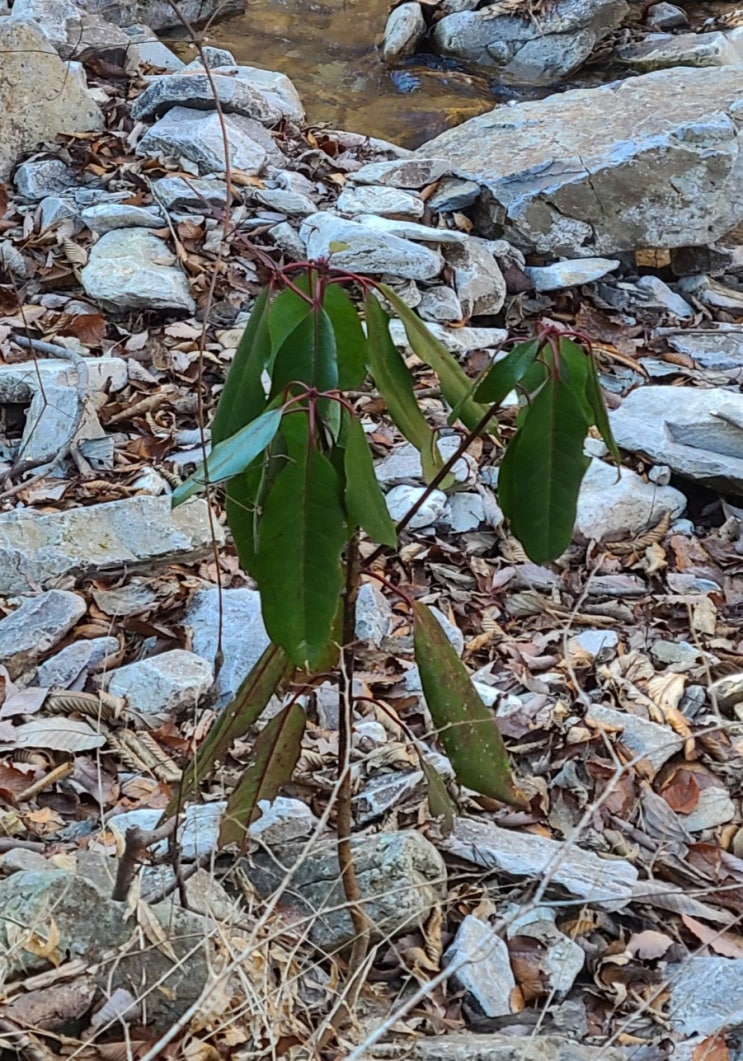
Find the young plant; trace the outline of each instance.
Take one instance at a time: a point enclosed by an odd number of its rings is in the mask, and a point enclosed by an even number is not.
[[[515,432],[505,448],[498,485],[500,505],[527,554],[540,564],[561,554],[570,542],[579,488],[587,463],[582,451],[586,434],[594,424],[617,457],[591,354],[569,334],[547,329],[499,359],[481,380],[475,382],[388,286],[333,270],[326,261],[285,266],[258,298],[229,373],[212,426],[213,447],[207,462],[172,495],[176,506],[209,485],[224,483],[227,519],[242,567],[256,582],[271,643],[215,725],[184,777],[178,799],[193,796],[216,762],[256,722],[274,692],[306,687],[338,663],[341,698],[341,748],[348,746],[356,595],[361,569],[357,538],[362,531],[381,548],[395,549],[398,532],[414,511],[394,527],[378,484],[367,438],[348,395],[369,380],[378,391],[396,427],[418,450],[429,489],[449,481],[448,472],[475,437],[485,433],[506,396],[516,389],[522,399]],[[441,741],[461,782],[477,792],[505,802],[521,802],[495,720],[479,698],[464,667],[425,603],[411,601],[415,650],[424,693]],[[258,812],[258,800],[273,797],[290,776],[298,757],[305,722],[296,694],[259,734],[253,760],[229,800],[219,843],[241,842]],[[379,298],[386,300],[403,322],[411,348],[435,373],[451,413],[449,422],[465,428],[461,446],[445,465],[415,394],[413,378],[389,333],[389,317]],[[339,800],[340,840],[347,841],[350,828],[350,775],[342,773]],[[362,289],[364,325],[343,285],[351,281]]]

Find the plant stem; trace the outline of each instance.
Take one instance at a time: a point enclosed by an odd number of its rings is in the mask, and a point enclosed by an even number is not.
[[[370,938],[369,921],[361,906],[361,898],[351,848],[352,808],[352,795],[350,762],[353,721],[353,685],[355,654],[354,650],[357,594],[359,586],[358,532],[349,541],[346,553],[346,580],[343,608],[342,648],[339,681],[339,739],[337,817],[336,829],[339,864],[343,886],[355,935],[349,966],[350,979],[363,963],[368,949]]]

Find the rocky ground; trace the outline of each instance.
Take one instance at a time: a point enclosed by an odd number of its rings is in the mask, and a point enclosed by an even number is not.
[[[743,396],[743,262],[735,228],[743,219],[738,130],[743,68],[734,62],[642,74],[621,83],[501,108],[450,131],[414,153],[359,135],[305,127],[301,100],[286,76],[235,65],[227,52],[208,48],[187,68],[142,25],[115,26],[62,0],[17,0],[0,22],[0,99],[5,117],[0,157],[0,404],[3,410],[0,533],[0,719],[2,1048],[30,1057],[309,1057],[337,1003],[351,923],[343,904],[327,811],[338,741],[336,689],[327,682],[308,700],[305,744],[293,783],[252,828],[248,856],[212,856],[223,799],[251,751],[241,742],[180,829],[180,887],[162,837],[125,902],[111,899],[127,826],[154,830],[184,765],[267,642],[256,595],[236,565],[217,502],[196,501],[171,512],[168,494],[201,458],[200,423],[207,422],[267,263],[328,255],[341,267],[390,281],[473,375],[541,318],[576,328],[593,342],[624,463],[619,476],[593,438],[572,549],[548,569],[529,563],[502,523],[493,448],[474,446],[449,494],[435,493],[404,536],[399,558],[385,561],[386,576],[431,604],[501,726],[530,809],[516,812],[466,793],[452,834],[430,816],[416,744],[445,778],[450,770],[430,735],[406,614],[369,582],[361,591],[357,632],[362,651],[353,757],[357,872],[377,933],[365,987],[337,1056],[498,1057],[714,1058],[736,1056],[743,1005],[741,781],[743,777]],[[401,515],[423,490],[419,460],[388,423],[372,389],[356,396],[391,512]],[[433,380],[408,351],[427,417],[442,430],[442,450],[457,444]],[[380,1045],[351,1049],[397,1008]],[[232,186],[227,186],[218,93],[229,143]],[[215,675],[221,610],[223,663]]]

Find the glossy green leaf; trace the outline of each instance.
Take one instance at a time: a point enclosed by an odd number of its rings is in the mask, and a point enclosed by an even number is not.
[[[397,543],[395,526],[390,516],[375,474],[372,454],[362,424],[355,418],[350,418],[345,451],[345,499],[348,516],[353,526],[361,527],[376,543],[393,546]]]
[[[357,309],[345,291],[337,284],[328,284],[324,291],[323,307],[329,318],[334,332],[337,352],[338,370],[338,387],[342,390],[351,390],[359,388],[366,376],[366,339]]]
[[[402,433],[420,451],[425,480],[430,481],[443,465],[433,434],[422,413],[415,397],[412,377],[401,355],[393,343],[389,333],[389,318],[377,299],[370,291],[365,294],[365,307],[368,342],[368,354],[371,372],[391,418]]]
[[[286,706],[271,719],[257,737],[253,750],[251,761],[229,798],[219,833],[218,848],[234,843],[244,847],[248,828],[260,814],[259,801],[264,800],[272,801],[278,794],[283,785],[289,782],[299,757],[306,720],[305,712],[296,702]]]
[[[405,304],[393,290],[382,283],[380,290],[393,307],[403,323],[411,347],[417,356],[434,370],[440,382],[443,395],[451,407],[456,410],[460,420],[472,431],[476,428],[487,411],[486,406],[479,404],[472,395],[473,383],[452,355],[431,332],[413,310]]]
[[[588,370],[586,384],[586,397],[593,413],[593,422],[597,428],[613,459],[619,467],[621,463],[621,455],[612,431],[593,355],[587,352],[586,357],[588,364]]]
[[[588,463],[582,452],[588,426],[583,402],[562,379],[551,377],[526,409],[523,424],[509,445],[501,465],[498,492],[500,504],[511,525],[511,529],[533,562],[543,563],[560,555],[570,543],[574,526],[579,488]]]
[[[423,692],[440,740],[461,784],[485,796],[516,805],[523,804],[523,798],[512,779],[506,750],[492,712],[487,709],[475,690],[467,671],[437,620],[425,604],[416,601],[413,605],[414,619],[414,649],[416,662],[419,668]]]
[[[534,362],[538,352],[538,341],[537,339],[515,345],[507,355],[495,362],[479,385],[475,393],[477,400],[486,403],[499,405],[511,391],[513,391],[522,380]]]
[[[264,621],[270,637],[285,648],[294,663],[313,665],[329,639],[342,585],[341,553],[348,537],[345,511],[338,476],[331,463],[311,444],[280,470],[265,501],[260,526],[260,540],[252,571],[260,589]]]
[[[214,446],[206,462],[181,484],[177,487],[172,496],[172,507],[179,505],[203,489],[207,483],[214,484],[230,479],[244,471],[266,448],[270,444],[278,429],[282,418],[282,409],[270,409],[231,436]]]
[[[275,644],[269,644],[240,685],[232,701],[225,706],[210,730],[208,736],[184,770],[178,793],[170,802],[164,813],[164,817],[171,817],[183,804],[197,795],[201,782],[213,772],[219,763],[223,763],[228,752],[235,741],[245,736],[261,715],[272,695],[279,692],[294,670],[284,650]]]
[[[229,371],[218,405],[212,425],[212,444],[216,445],[237,432],[264,411],[267,401],[261,378],[270,358],[271,346],[267,323],[269,310],[269,290],[265,289],[258,298],[254,306]]]
[[[295,329],[311,312],[311,303],[291,289],[285,289],[272,302],[268,316],[267,323],[271,346],[271,362],[287,338]],[[300,289],[306,289],[306,283],[299,283]]]
[[[276,352],[271,373],[271,398],[279,396],[291,382],[299,381],[320,391],[333,390],[338,387],[338,367],[336,357],[335,336],[327,314],[322,310],[307,306],[304,315],[300,317],[295,326],[286,336]]]

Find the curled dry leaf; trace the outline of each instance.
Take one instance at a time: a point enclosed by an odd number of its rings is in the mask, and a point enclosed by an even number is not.
[[[28,722],[15,729],[15,743],[17,747],[28,748],[38,748],[70,753],[75,753],[102,747],[106,742],[106,737],[95,731],[87,722],[64,718],[45,718]]]

